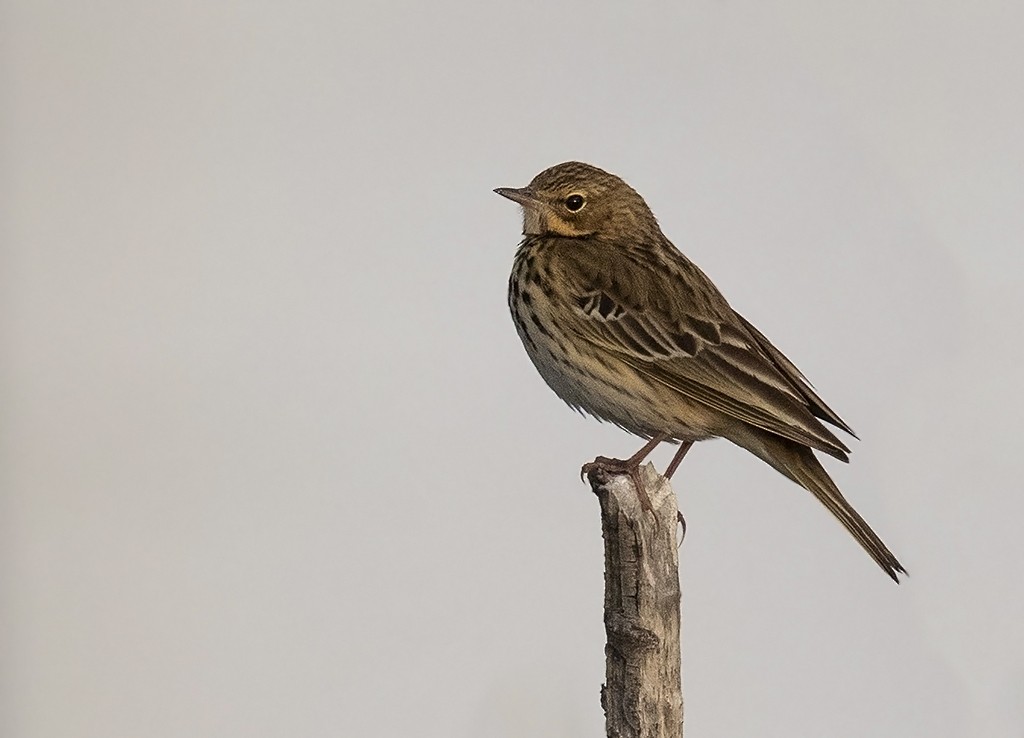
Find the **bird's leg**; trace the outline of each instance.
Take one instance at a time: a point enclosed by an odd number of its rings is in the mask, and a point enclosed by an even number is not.
[[[594,461],[583,465],[581,469],[581,477],[598,468],[609,473],[624,473],[629,475],[635,486],[643,509],[653,513],[654,509],[646,490],[639,472],[639,467],[646,457],[662,442],[668,438],[667,434],[658,434],[653,437],[636,453],[628,459],[624,460],[599,456]]]
[[[670,479],[693,444],[693,441],[682,441],[678,449],[666,470],[665,477]],[[677,519],[682,528],[680,538],[680,542],[685,538],[686,530],[686,522],[684,517],[681,512],[677,510]]]
[[[664,476],[669,479],[670,479],[693,444],[693,441],[682,441],[679,448],[666,469]]]

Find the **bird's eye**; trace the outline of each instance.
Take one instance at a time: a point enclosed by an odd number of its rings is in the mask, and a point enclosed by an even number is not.
[[[584,197],[579,194],[572,194],[566,198],[565,205],[567,209],[573,212],[577,212],[584,206],[585,202]]]

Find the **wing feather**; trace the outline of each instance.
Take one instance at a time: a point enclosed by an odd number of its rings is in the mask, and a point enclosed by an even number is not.
[[[849,425],[838,416],[817,394],[810,383],[799,369],[754,326],[742,316],[737,313],[739,319],[764,352],[772,359],[776,366],[790,381],[804,397],[812,413],[817,417],[841,429],[856,439],[856,434]]]
[[[818,420],[819,416],[845,430],[849,429],[817,396],[793,364],[731,308],[707,277],[681,254],[671,262],[670,267],[636,269],[637,255],[619,256],[614,249],[592,244],[586,257],[571,253],[562,259],[562,276],[574,293],[578,319],[569,326],[580,337],[612,353],[636,371],[681,394],[735,419],[845,460],[849,449]]]

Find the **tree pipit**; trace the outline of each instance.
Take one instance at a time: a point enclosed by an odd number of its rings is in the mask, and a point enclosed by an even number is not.
[[[525,188],[498,188],[495,192],[523,206],[523,239],[516,254],[509,285],[509,306],[521,340],[542,378],[569,406],[610,422],[649,441],[629,460],[599,458],[583,469],[601,468],[613,473],[630,473],[644,506],[651,507],[637,468],[661,441],[677,442],[681,446],[666,473],[670,477],[693,442],[721,436],[748,450],[815,495],[895,582],[905,569],[840,492],[813,453],[813,449],[847,462],[849,449],[821,421],[854,435],[848,425],[824,403],[794,364],[748,321],[734,311],[712,282],[666,238],[643,198],[620,178],[590,165],[570,161],[542,171]]]

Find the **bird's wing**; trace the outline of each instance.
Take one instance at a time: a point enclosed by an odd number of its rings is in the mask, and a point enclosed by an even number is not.
[[[791,364],[772,346],[777,356],[769,355],[741,319],[702,272],[673,248],[668,264],[657,252],[623,250],[589,243],[587,248],[563,251],[558,270],[574,300],[574,318],[567,327],[584,339],[612,353],[639,373],[730,417],[846,460],[849,449],[814,417],[804,381],[797,385],[788,375]]]
[[[802,372],[754,326],[740,314],[736,314],[740,321],[762,350],[773,362],[779,370],[799,392],[804,398],[812,414],[818,418],[830,423],[857,439],[856,433],[820,398]]]

